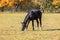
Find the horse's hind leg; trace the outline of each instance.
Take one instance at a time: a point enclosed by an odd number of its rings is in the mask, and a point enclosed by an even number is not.
[[[32,20],[32,25],[34,31],[34,20]]]
[[[39,21],[40,19],[40,25],[42,31],[42,20],[40,16]]]
[[[36,19],[37,25],[38,29],[39,27],[39,23],[38,19]]]

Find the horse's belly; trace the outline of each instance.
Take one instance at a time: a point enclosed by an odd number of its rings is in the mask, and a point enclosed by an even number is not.
[[[34,20],[38,19],[38,17],[31,17],[30,20]]]

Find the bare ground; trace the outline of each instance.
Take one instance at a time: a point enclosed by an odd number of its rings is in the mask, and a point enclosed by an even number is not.
[[[9,14],[9,12],[6,13],[6,15],[4,11],[3,14],[0,14],[0,40],[60,40],[60,14],[56,13],[57,14],[53,13],[55,14],[50,13],[52,14],[48,13],[49,14],[43,14],[42,20],[43,24],[42,27],[43,25],[42,30],[42,32],[39,28],[38,30],[36,26],[36,21],[35,24],[35,31],[32,30],[32,27],[31,22],[30,22],[28,30],[26,30],[22,32],[21,29],[22,25],[21,22],[23,22],[24,18],[26,15],[24,12],[20,13],[19,12],[14,14],[14,13]]]

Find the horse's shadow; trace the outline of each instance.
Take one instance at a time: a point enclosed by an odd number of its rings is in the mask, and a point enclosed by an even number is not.
[[[29,31],[60,31],[60,29],[43,29],[41,30],[26,30]]]
[[[45,30],[41,30],[44,31],[60,31],[60,29],[47,29]]]

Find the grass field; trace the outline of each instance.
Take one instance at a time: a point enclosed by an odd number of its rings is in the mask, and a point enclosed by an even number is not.
[[[0,40],[60,40],[60,14],[58,13],[55,14],[54,12],[53,14],[51,13],[47,14],[49,13],[43,14],[42,20],[43,24],[42,27],[43,25],[42,30],[41,32],[40,29],[37,29],[36,25],[36,21],[35,24],[35,31],[32,31],[32,26],[30,21],[29,27],[27,31],[25,30],[23,33],[21,30],[22,25],[21,22],[23,22],[24,18],[26,15],[27,14],[23,12],[19,13],[19,12],[9,14],[9,12],[2,12],[4,13],[0,12],[3,14],[0,14]]]

